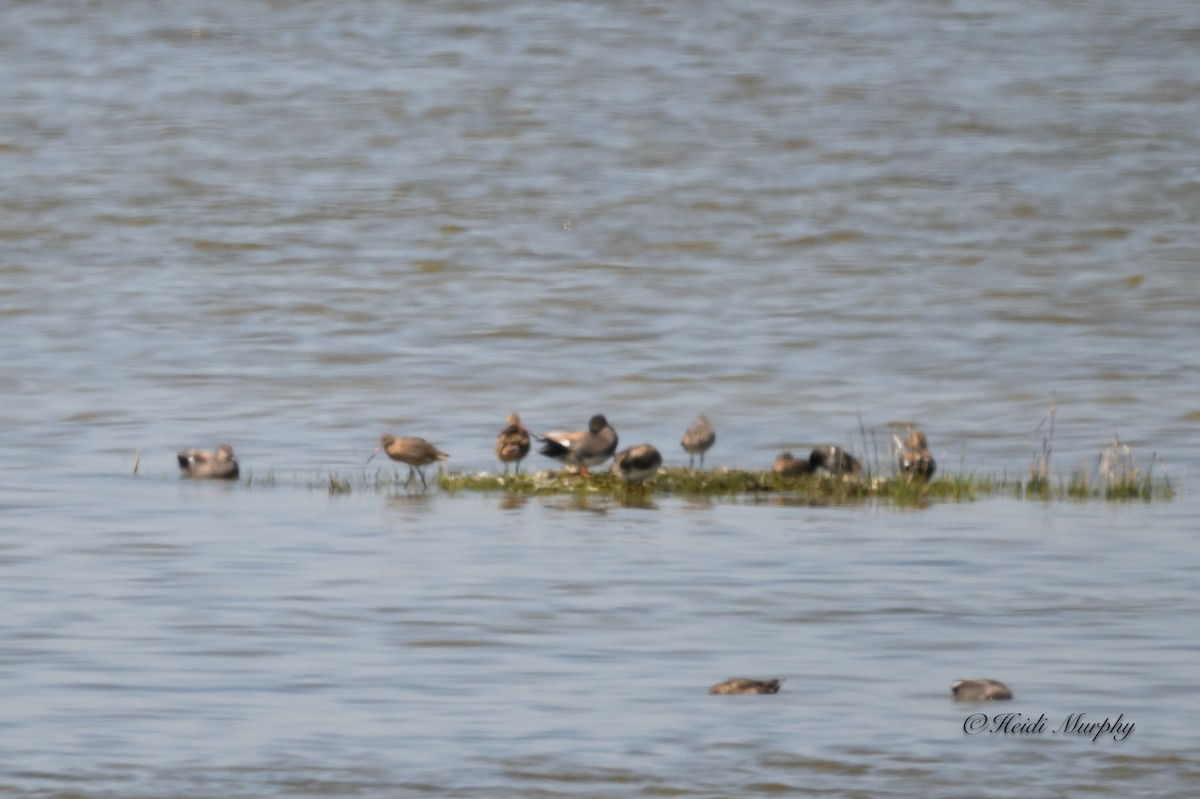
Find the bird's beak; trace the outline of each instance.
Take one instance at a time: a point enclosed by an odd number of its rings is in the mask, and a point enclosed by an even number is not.
[[[382,451],[382,446],[378,446],[374,451],[368,458],[367,461],[369,463],[371,459],[381,451]]]

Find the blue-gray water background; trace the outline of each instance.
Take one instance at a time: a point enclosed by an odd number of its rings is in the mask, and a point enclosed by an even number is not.
[[[1196,624],[1200,609],[1199,512],[1191,484],[1200,451],[1200,6],[1191,0],[836,2],[248,2],[5,3],[0,9],[0,622],[0,795],[53,797],[474,796],[1180,796],[1200,778]],[[535,429],[577,427],[602,410],[627,442],[652,441],[680,465],[679,435],[698,411],[719,429],[710,465],[752,468],[824,440],[862,447],[912,422],[926,429],[944,471],[1023,476],[1041,446],[1050,402],[1057,404],[1052,471],[1087,468],[1114,434],[1179,490],[1172,502],[1111,504],[990,499],[918,510],[655,499],[649,509],[596,501],[360,492],[333,498],[305,481],[359,469],[384,430],[430,438],[462,469],[492,469],[491,440],[513,408]],[[947,701],[951,679],[1002,677],[1018,695],[1005,709],[1051,720],[1042,736],[964,735],[968,707]],[[180,482],[172,452],[229,440],[248,472],[277,477],[276,487]],[[1126,741],[1050,733],[1070,712],[1135,722]],[[775,698],[707,697],[707,685],[731,675],[787,677]]]

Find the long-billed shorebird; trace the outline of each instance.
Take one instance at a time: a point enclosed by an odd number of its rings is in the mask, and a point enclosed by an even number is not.
[[[519,474],[520,461],[528,454],[531,446],[530,435],[527,429],[520,419],[517,413],[513,412],[508,415],[506,422],[507,426],[501,431],[496,440],[495,451],[498,458],[503,464],[506,473],[510,462],[515,464],[515,471]]]
[[[193,448],[177,454],[178,462],[184,476],[193,478],[214,479],[236,479],[239,474],[239,467],[231,446],[222,442],[214,453]]]
[[[704,465],[704,456],[707,450],[711,448],[715,442],[716,438],[715,432],[712,426],[704,415],[698,415],[693,425],[687,429],[681,441],[682,448],[689,453],[689,468],[694,468],[695,456],[699,454],[701,469]]]
[[[577,466],[581,476],[588,477],[587,467],[598,465],[609,459],[616,450],[618,442],[617,433],[609,424],[604,415],[598,414],[591,417],[587,430],[567,432],[551,432],[538,437],[543,443],[538,453],[558,460],[565,464]]]
[[[415,437],[396,437],[389,433],[381,435],[380,444],[367,460],[368,462],[381,451],[385,451],[389,458],[409,465],[409,475],[404,485],[408,486],[412,481],[414,472],[420,477],[423,488],[427,486],[422,467],[436,461],[447,460],[450,456],[438,449],[423,438]]]

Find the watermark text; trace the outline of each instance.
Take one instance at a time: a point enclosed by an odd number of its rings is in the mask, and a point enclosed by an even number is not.
[[[1086,713],[1071,713],[1051,730],[1051,723],[1043,712],[1036,719],[1016,712],[1005,712],[990,716],[984,713],[973,713],[963,721],[963,732],[970,736],[983,734],[998,735],[1042,735],[1046,734],[1087,737],[1094,743],[1102,737],[1111,736],[1114,741],[1124,741],[1134,732],[1135,722],[1125,720],[1124,713],[1120,714],[1114,719],[1106,717],[1101,721],[1089,720]]]

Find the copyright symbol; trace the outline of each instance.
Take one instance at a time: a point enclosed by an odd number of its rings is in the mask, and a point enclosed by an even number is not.
[[[963,727],[964,733],[968,735],[975,735],[987,729],[989,721],[987,715],[983,713],[976,713],[969,716],[964,720]]]

